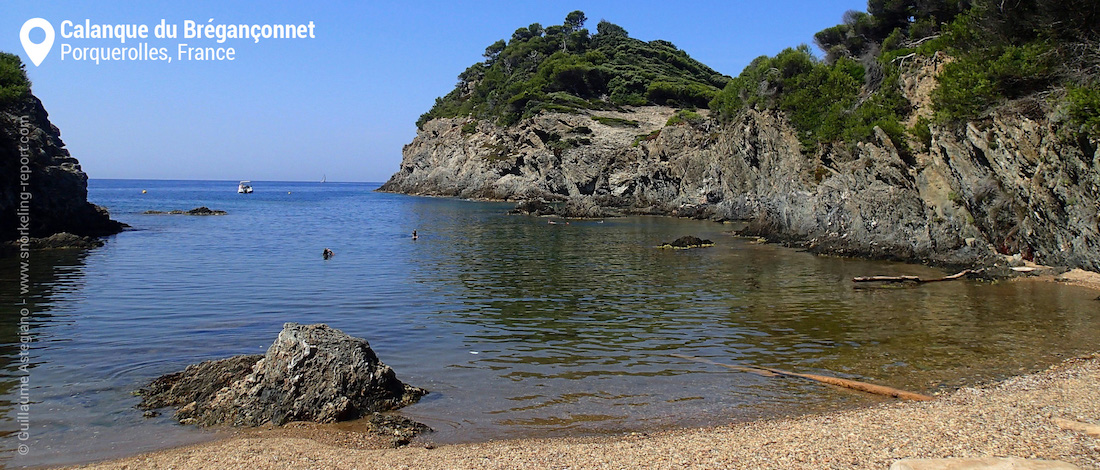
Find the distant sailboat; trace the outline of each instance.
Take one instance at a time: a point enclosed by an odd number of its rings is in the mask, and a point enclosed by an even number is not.
[[[327,176],[325,175],[323,175],[322,180],[321,179],[320,183],[325,183],[327,179]]]

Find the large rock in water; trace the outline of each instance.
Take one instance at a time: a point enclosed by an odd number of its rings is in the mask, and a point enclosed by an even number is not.
[[[160,377],[139,392],[143,398],[139,408],[150,409],[172,406],[177,408],[176,417],[182,424],[256,426],[269,423],[279,425],[292,421],[333,422],[358,418],[376,412],[398,409],[418,401],[428,391],[402,383],[391,368],[380,361],[364,339],[356,338],[322,324],[306,325],[287,323],[265,355],[241,356],[189,366],[183,371]]]

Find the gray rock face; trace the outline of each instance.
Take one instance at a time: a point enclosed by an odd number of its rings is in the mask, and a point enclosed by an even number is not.
[[[480,121],[474,134],[461,132],[468,119],[438,119],[428,122],[404,151],[401,167],[380,190],[412,194],[512,200],[578,201],[573,205],[595,204],[611,211],[750,221],[748,234],[807,247],[813,251],[951,265],[987,264],[999,254],[1017,254],[1044,264],[1074,266],[1100,272],[1100,151],[1100,143],[1086,138],[1063,139],[1055,116],[1036,116],[1004,109],[961,130],[932,126],[931,145],[913,141],[914,154],[903,157],[882,130],[876,130],[876,141],[849,148],[836,146],[805,155],[793,130],[781,113],[747,110],[730,123],[664,125],[675,109],[646,106],[622,113],[600,111],[584,114],[542,114],[505,129]],[[903,78],[903,87],[914,107],[913,118],[930,113],[927,99],[936,64],[917,64]],[[619,117],[640,122],[638,128],[615,128],[596,121],[593,116]],[[573,137],[583,128],[592,130],[583,140]],[[562,150],[561,141],[576,143]]]
[[[357,418],[381,411],[393,410],[417,402],[427,391],[403,383],[397,379],[392,369],[380,362],[365,340],[352,337],[325,325],[302,325],[288,322],[264,356],[241,356],[193,365],[181,372],[160,377],[139,392],[143,398],[141,408],[150,409],[168,406],[177,407],[176,417],[183,424],[253,426],[269,423],[280,425],[292,421],[333,422]]]
[[[23,191],[21,176],[21,157],[27,156],[28,191],[32,196],[29,202],[30,216],[29,221],[30,237],[41,238],[63,232],[84,236],[96,237],[118,233],[126,226],[110,219],[106,209],[87,202],[87,176],[81,169],[79,162],[71,156],[60,138],[60,132],[48,119],[48,115],[39,100],[32,95],[25,99],[0,107],[0,241],[11,241],[19,237],[19,223],[20,195]]]

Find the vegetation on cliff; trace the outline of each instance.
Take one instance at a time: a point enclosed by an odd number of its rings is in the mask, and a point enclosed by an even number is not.
[[[5,52],[0,52],[0,106],[9,104],[27,95],[30,90],[30,82],[26,74],[24,66],[21,60],[17,55]]]
[[[994,109],[1012,102],[1022,113],[1035,115],[1041,109],[1063,109],[1070,131],[1100,135],[1100,3],[1090,0],[1018,0],[1007,2],[987,0],[869,0],[867,13],[850,11],[844,15],[842,24],[820,31],[813,38],[825,54],[824,60],[816,58],[807,46],[784,50],[774,57],[758,57],[709,104],[721,119],[731,119],[746,108],[783,110],[808,150],[823,144],[865,141],[872,137],[875,125],[883,129],[904,155],[908,150],[906,132],[923,141],[928,137],[927,120],[908,130],[902,124],[911,107],[901,94],[899,76],[907,58],[944,52],[954,59],[945,66],[933,96],[934,120],[941,124],[956,124],[986,116]]]
[[[508,41],[500,40],[486,48],[483,61],[473,65],[459,75],[459,81],[454,90],[437,100],[434,106],[417,121],[418,128],[430,119],[471,115],[477,118],[494,120],[504,126],[546,110],[572,112],[581,109],[611,109],[624,105],[667,104],[690,108],[706,106],[730,79],[693,59],[671,43],[661,40],[646,42],[630,37],[625,29],[606,21],[598,22],[596,35],[583,27],[587,19],[582,11],[574,11],[567,16],[563,24],[545,27],[537,23],[516,30]]]

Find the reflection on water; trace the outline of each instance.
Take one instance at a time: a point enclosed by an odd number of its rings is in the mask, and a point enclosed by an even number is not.
[[[253,196],[235,195],[235,183],[92,181],[90,197],[141,231],[123,233],[90,254],[40,258],[38,338],[34,353],[35,430],[31,456],[14,457],[15,438],[3,438],[12,465],[78,461],[151,449],[205,437],[194,429],[173,425],[168,417],[146,420],[132,408],[137,401],[128,393],[149,379],[197,361],[265,350],[285,321],[323,322],[366,339],[403,380],[433,392],[401,413],[436,427],[435,441],[610,432],[724,422],[866,404],[877,399],[799,381],[761,377],[671,357],[674,353],[809,372],[828,373],[926,392],[980,382],[1040,367],[1089,348],[1100,329],[1100,308],[1089,291],[1047,284],[950,282],[909,288],[857,289],[849,278],[869,274],[937,275],[938,271],[918,266],[820,257],[729,236],[733,226],[696,221],[645,217],[547,224],[545,219],[503,215],[509,205],[374,194],[371,185],[256,183]],[[6,288],[0,328],[7,396],[17,376],[10,366],[18,347]],[[142,216],[146,209],[186,209],[200,205],[230,211],[225,217]],[[715,248],[661,251],[656,244],[688,234],[716,240]],[[0,273],[8,286],[15,273],[11,260],[1,260]],[[331,261],[320,260],[325,246],[337,253]]]

